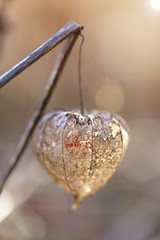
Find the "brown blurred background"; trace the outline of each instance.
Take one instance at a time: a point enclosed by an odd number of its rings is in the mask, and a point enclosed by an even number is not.
[[[82,0],[26,0],[12,0],[4,1],[0,0],[0,12],[3,23],[0,27],[0,74],[6,71],[46,40],[65,24],[72,19],[85,26],[83,33],[85,37],[85,43],[83,48],[82,61],[83,78],[85,93],[85,106],[87,110],[95,109],[116,112],[126,119],[131,131],[131,141],[126,155],[116,173],[105,188],[101,190],[95,195],[84,201],[78,210],[74,212],[70,210],[73,198],[57,186],[42,168],[29,145],[15,172],[10,178],[5,190],[0,198],[0,239],[5,240],[92,240],[160,240],[160,115],[160,0],[94,0],[90,1]],[[0,91],[0,176],[6,171],[8,163],[25,128],[33,112],[60,48],[59,46],[17,77]],[[48,110],[60,107],[67,108],[78,108],[79,104],[77,79],[78,51],[80,40],[78,40],[64,71],[52,100],[48,106]]]

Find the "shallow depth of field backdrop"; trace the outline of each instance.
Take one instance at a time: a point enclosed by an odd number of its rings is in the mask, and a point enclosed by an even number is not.
[[[85,37],[85,43],[83,48],[82,61],[83,78],[85,93],[85,106],[86,110],[95,109],[116,112],[126,119],[131,131],[131,141],[127,152],[117,171],[106,187],[102,189],[95,195],[85,200],[77,211],[71,211],[72,197],[57,186],[40,165],[33,152],[31,146],[29,146],[15,172],[10,178],[5,190],[0,198],[0,240],[7,240],[119,240],[160,240],[160,89],[160,1],[154,0],[81,0],[16,0],[4,1],[0,0],[0,9],[4,2],[2,10],[6,24],[6,30],[3,39],[0,31],[0,74],[6,71],[46,40],[71,19],[85,26],[83,33]],[[60,48],[60,45],[17,77],[0,91],[0,178],[7,169],[7,165],[26,126],[33,112],[44,85],[48,77]],[[71,54],[54,95],[48,106],[48,110],[60,107],[67,108],[78,108],[79,104],[77,79],[78,51],[80,40],[78,40]]]

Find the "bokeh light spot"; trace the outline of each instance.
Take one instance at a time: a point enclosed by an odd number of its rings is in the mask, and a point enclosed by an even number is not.
[[[10,194],[8,192],[4,191],[0,197],[0,222],[1,222],[13,211],[14,207],[14,201]]]
[[[124,103],[124,94],[122,89],[119,85],[115,84],[106,84],[99,88],[96,94],[95,100],[96,104],[96,107],[100,110],[105,110],[111,112],[116,112],[120,110],[123,107]]]
[[[160,10],[160,0],[151,0],[151,2],[150,3],[152,8],[156,10]]]

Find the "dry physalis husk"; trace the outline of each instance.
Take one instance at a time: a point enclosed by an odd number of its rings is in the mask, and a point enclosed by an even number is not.
[[[91,195],[104,186],[115,171],[120,162],[128,143],[129,137],[126,124],[118,115],[101,112],[93,112],[90,114],[83,116],[76,112],[70,112],[59,111],[46,114],[39,123],[35,132],[33,141],[33,145],[39,159],[48,172],[55,180],[58,184],[66,190],[72,193],[75,198],[74,209],[82,200]]]

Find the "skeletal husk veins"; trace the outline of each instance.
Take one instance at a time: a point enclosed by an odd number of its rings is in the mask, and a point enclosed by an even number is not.
[[[45,115],[40,121],[34,134],[33,142],[33,146],[40,161],[47,171],[61,187],[70,192],[75,198],[75,202],[72,208],[76,208],[82,200],[96,192],[106,184],[115,171],[121,160],[128,143],[129,138],[128,129],[125,122],[118,115],[102,112],[94,111],[87,115],[83,116],[76,112],[59,111],[55,112],[51,112]]]

